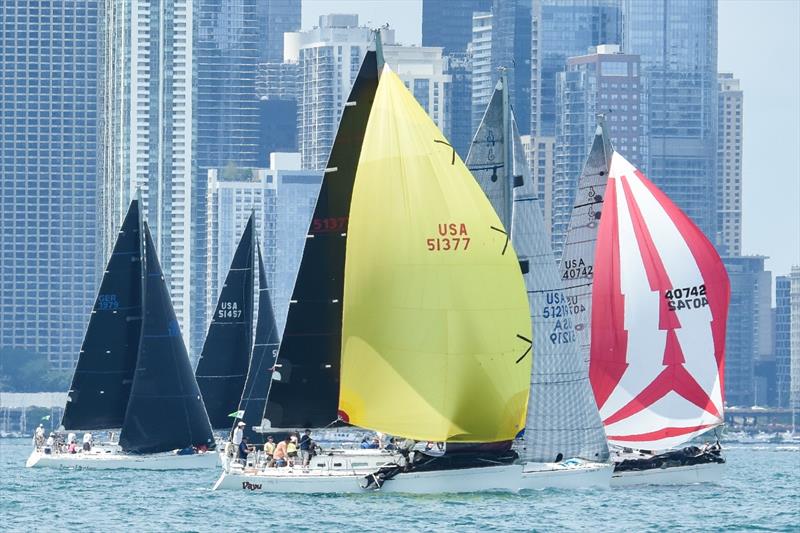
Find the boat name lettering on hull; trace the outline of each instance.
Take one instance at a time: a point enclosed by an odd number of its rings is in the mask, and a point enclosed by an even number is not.
[[[442,223],[438,225],[437,231],[438,237],[426,238],[426,246],[428,251],[464,251],[468,249],[471,240],[465,223]]]
[[[575,259],[564,261],[563,266],[564,270],[562,276],[562,280],[591,279],[593,275],[593,265],[587,265],[583,259]]]
[[[245,490],[249,490],[253,491],[257,490],[261,490],[262,486],[262,484],[256,484],[245,481],[243,482],[242,483],[242,489]]]
[[[708,306],[708,301],[706,297],[706,285],[702,285],[679,288],[675,288],[665,291],[664,298],[667,302],[668,309],[671,311],[686,309],[696,309]]]

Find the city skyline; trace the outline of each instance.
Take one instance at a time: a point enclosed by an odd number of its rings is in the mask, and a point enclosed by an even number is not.
[[[765,267],[777,275],[788,274],[792,266],[800,263],[800,238],[786,239],[787,231],[800,236],[800,154],[796,147],[800,145],[800,35],[796,31],[800,18],[800,2],[769,0],[754,2],[718,0],[718,72],[729,72],[740,81],[747,101],[744,122],[742,186],[742,254],[747,255],[763,255],[768,257]],[[301,26],[303,30],[313,27],[319,15],[333,12],[359,14],[360,23],[378,25],[388,23],[396,32],[396,42],[408,45],[421,45],[422,0],[401,0],[389,3],[359,0],[328,1],[324,0],[303,0]],[[777,233],[775,227],[787,228]]]

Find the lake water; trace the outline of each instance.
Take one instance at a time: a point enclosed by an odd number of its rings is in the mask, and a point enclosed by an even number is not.
[[[669,529],[684,531],[800,531],[800,445],[732,446],[726,449],[728,468],[722,484],[573,491],[537,491],[517,495],[489,494],[479,495],[401,496],[377,493],[348,496],[285,496],[233,491],[211,492],[211,487],[217,476],[216,470],[173,472],[64,470],[23,468],[31,447],[29,439],[0,439],[0,531],[114,531],[126,529],[130,532],[151,531],[315,531],[519,531],[663,531]]]

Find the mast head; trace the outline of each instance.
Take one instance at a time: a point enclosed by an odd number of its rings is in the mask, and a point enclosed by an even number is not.
[[[385,63],[384,59],[383,50],[382,38],[381,34],[382,30],[389,28],[389,24],[387,23],[371,31],[374,33],[375,43],[375,47],[377,63],[378,72],[380,73]]]
[[[611,158],[614,150],[612,145],[611,140],[605,125],[605,113],[597,113],[596,116],[597,125],[596,132],[596,137],[598,134],[602,138],[605,157],[607,163],[610,167]]]

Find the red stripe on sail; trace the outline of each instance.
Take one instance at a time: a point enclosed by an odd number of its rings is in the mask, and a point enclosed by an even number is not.
[[[609,176],[598,233],[595,256],[592,292],[591,343],[589,376],[597,404],[602,407],[617,385],[628,367],[626,360],[627,344],[627,332],[624,328],[624,297],[621,292],[617,207],[615,179]]]
[[[711,328],[715,354],[719,374],[720,390],[724,402],[724,353],[727,317],[730,295],[730,288],[728,276],[723,264],[713,245],[698,227],[661,191],[637,169],[636,174],[645,186],[656,199],[672,221],[685,241],[697,264],[706,287],[707,297],[712,317]]]
[[[631,217],[634,231],[651,290],[659,292],[659,330],[667,330],[681,327],[679,320],[675,312],[669,310],[665,293],[673,288],[661,258],[639,207],[630,188],[627,178],[623,176],[621,181]]]
[[[602,422],[607,426],[628,418],[649,407],[672,391],[714,416],[722,418],[717,408],[707,393],[689,373],[681,363],[668,365],[656,378],[635,397],[620,409],[608,417]],[[683,356],[674,329],[667,332],[667,340],[665,350],[665,359],[682,360]]]
[[[633,435],[622,435],[624,436],[609,435],[607,439],[615,441],[642,442],[658,440],[685,435],[714,427],[716,424],[706,424],[690,427],[668,427],[652,432]]]

